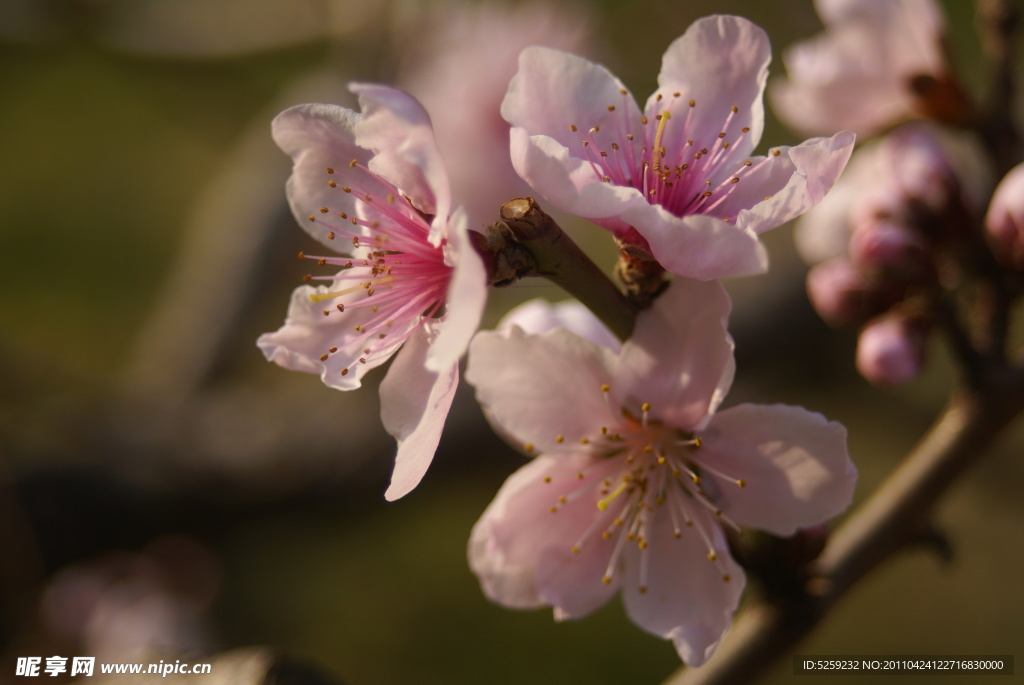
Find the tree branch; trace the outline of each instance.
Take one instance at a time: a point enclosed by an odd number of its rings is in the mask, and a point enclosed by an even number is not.
[[[474,247],[481,255],[489,272],[490,285],[505,286],[525,276],[543,276],[581,301],[622,341],[631,334],[639,307],[627,298],[615,285],[562,230],[554,220],[543,211],[532,197],[509,200],[500,209],[501,221],[491,225],[485,234],[473,234]]]

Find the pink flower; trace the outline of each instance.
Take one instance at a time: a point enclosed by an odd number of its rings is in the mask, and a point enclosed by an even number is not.
[[[664,54],[658,89],[648,100],[643,113],[620,81],[603,67],[564,52],[536,47],[525,49],[502,107],[502,115],[512,124],[511,149],[515,169],[530,185],[562,211],[587,218],[613,232],[626,246],[648,252],[670,272],[699,279],[762,272],[768,259],[756,236],[801,214],[821,200],[842,171],[853,147],[854,135],[845,132],[797,146],[774,148],[765,157],[750,156],[764,129],[762,97],[771,53],[766,35],[760,28],[739,17],[713,16],[696,21]]]
[[[1020,164],[1009,171],[996,188],[985,217],[985,228],[989,242],[998,261],[1005,266],[1017,270],[1024,270],[1024,164]]]
[[[945,25],[941,12],[932,0],[816,0],[815,7],[826,29],[823,35],[790,47],[783,55],[790,80],[774,81],[770,92],[774,109],[786,124],[805,134],[817,135],[842,128],[864,135],[873,134],[891,125],[921,113],[920,89],[948,80],[941,43]]]
[[[552,605],[557,620],[583,617],[620,592],[630,617],[645,630],[673,641],[682,659],[693,666],[704,663],[728,628],[746,579],[731,555],[722,527],[751,526],[785,536],[839,514],[850,503],[856,474],[847,454],[844,428],[802,408],[745,404],[715,413],[734,377],[733,345],[725,327],[731,303],[719,282],[677,279],[652,307],[639,315],[633,337],[620,346],[607,347],[554,324],[568,323],[577,332],[607,340],[608,333],[571,310],[517,314],[498,331],[479,333],[471,344],[467,374],[490,421],[506,437],[536,458],[509,478],[471,532],[469,562],[489,599],[516,609]]]
[[[380,388],[383,426],[398,440],[397,464],[385,497],[397,500],[416,486],[431,461],[458,382],[458,361],[479,323],[486,295],[484,265],[469,243],[463,212],[450,213],[451,202],[447,176],[433,137],[429,117],[417,101],[401,91],[377,85],[353,84],[350,89],[359,96],[362,113],[324,104],[299,105],[282,112],[273,122],[274,141],[295,160],[286,191],[293,213],[308,233],[338,254],[305,257],[340,270],[333,276],[316,277],[330,285],[298,287],[293,295],[284,327],[257,340],[267,359],[289,369],[319,373],[325,385],[342,390],[359,388],[363,374],[398,354]]]

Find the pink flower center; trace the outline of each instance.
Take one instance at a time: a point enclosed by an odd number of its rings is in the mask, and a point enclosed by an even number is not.
[[[578,454],[580,444],[594,457],[590,465],[575,475],[581,484],[578,488],[558,496],[549,510],[556,515],[564,505],[581,497],[595,498],[597,511],[593,521],[570,549],[576,555],[588,544],[595,544],[597,537],[611,541],[612,551],[602,582],[611,583],[627,544],[635,544],[640,553],[639,592],[647,592],[647,552],[652,544],[698,544],[706,548],[707,559],[719,567],[724,582],[731,580],[720,557],[722,550],[716,547],[716,537],[695,512],[701,508],[710,511],[715,518],[741,534],[739,527],[715,504],[717,489],[707,476],[714,475],[717,481],[730,481],[742,489],[746,482],[711,469],[693,458],[703,443],[699,436],[671,427],[650,418],[650,404],[643,403],[638,414],[623,405],[617,409],[622,421],[613,427],[601,426],[597,435],[581,437],[571,450]],[[653,540],[648,534],[655,516],[671,516],[674,540]],[[602,385],[601,390],[607,402],[613,403],[610,386]],[[558,435],[555,443],[564,444],[565,437]]]
[[[641,128],[638,142],[630,112],[628,91],[620,90],[623,97],[622,107],[610,103],[607,108],[615,120],[612,127],[594,126],[585,131],[581,141],[584,153],[594,172],[601,181],[637,189],[650,204],[657,204],[678,217],[695,214],[719,214],[716,210],[735,190],[743,177],[751,174],[767,162],[767,158],[756,164],[736,153],[738,145],[743,142],[750,130],[747,126],[740,127],[735,120],[739,110],[735,105],[723,114],[721,124],[716,133],[698,133],[693,122],[694,113],[699,104],[689,99],[684,120],[672,116],[671,112],[681,95],[677,91],[666,98],[660,92],[640,121]],[[571,132],[580,132],[580,128],[570,123]],[[777,157],[781,150],[775,149],[770,153]]]
[[[320,356],[322,362],[338,352],[349,354],[353,360],[339,372],[346,376],[352,363],[365,363],[370,356],[390,356],[420,326],[441,313],[453,269],[445,263],[443,245],[434,247],[428,240],[430,222],[396,187],[354,160],[347,167],[361,170],[359,175],[327,167],[328,185],[358,199],[357,216],[335,211],[325,206],[306,218],[327,229],[326,238],[353,246],[349,252],[340,256],[314,256],[299,252],[299,258],[316,260],[318,264],[341,267],[342,271],[332,276],[306,276],[305,280],[332,281],[334,289],[309,296],[312,302],[331,302],[335,306],[323,309],[323,316],[342,316],[359,322],[353,326],[356,336],[343,335]],[[369,188],[366,177],[376,186]]]

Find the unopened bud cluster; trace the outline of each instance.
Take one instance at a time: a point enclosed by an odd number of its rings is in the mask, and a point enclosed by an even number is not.
[[[970,252],[979,248],[971,233],[979,223],[985,184],[970,160],[977,159],[964,142],[942,129],[925,123],[908,124],[857,152],[835,192],[802,219],[797,237],[800,250],[813,265],[807,276],[807,290],[813,306],[827,323],[837,326],[854,325],[860,327],[856,364],[861,374],[873,384],[899,385],[915,377],[924,363],[927,334],[932,325],[934,295],[962,280],[964,265],[977,262],[983,258]]]

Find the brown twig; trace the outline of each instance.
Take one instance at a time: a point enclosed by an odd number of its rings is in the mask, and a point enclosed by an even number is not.
[[[492,285],[506,285],[525,276],[543,276],[580,300],[620,339],[625,340],[631,333],[639,307],[626,297],[615,285],[562,230],[554,220],[544,212],[532,197],[509,200],[500,209],[501,220],[489,227],[487,233],[473,236],[474,247],[481,255],[489,272],[489,280]]]

